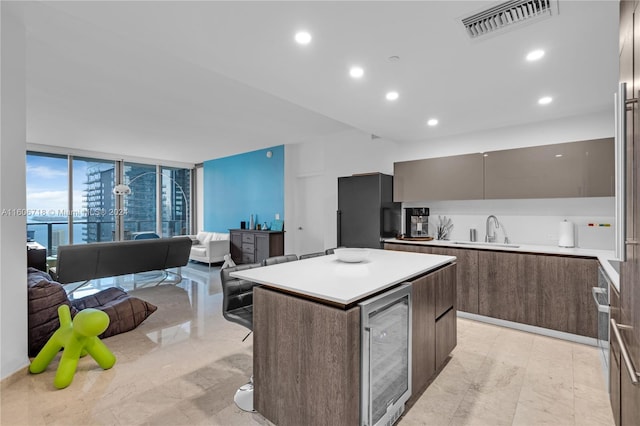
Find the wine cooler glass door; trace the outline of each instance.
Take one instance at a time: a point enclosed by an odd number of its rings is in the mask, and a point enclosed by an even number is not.
[[[362,331],[363,339],[363,387],[362,391],[363,399],[362,423],[371,426],[378,424],[393,424],[404,410],[404,404],[410,395],[410,371],[411,367],[410,352],[411,347],[410,332],[411,328],[410,285],[398,292],[386,293],[378,303],[373,303],[362,309],[364,327]]]

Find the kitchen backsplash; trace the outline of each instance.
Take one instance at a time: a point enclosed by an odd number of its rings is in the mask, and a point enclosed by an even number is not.
[[[486,220],[489,215],[496,215],[502,227],[497,230],[497,242],[504,242],[504,230],[512,243],[557,246],[559,237],[559,225],[564,219],[575,223],[575,241],[576,247],[596,249],[613,250],[615,240],[614,197],[597,198],[544,199],[440,201],[403,203],[403,207],[430,207],[429,228],[429,235],[435,236],[435,225],[438,221],[438,216],[446,216],[451,219],[454,225],[449,239],[469,241],[470,229],[474,227],[477,231],[477,241],[484,241],[486,233]],[[589,226],[589,224],[606,225],[611,226]]]

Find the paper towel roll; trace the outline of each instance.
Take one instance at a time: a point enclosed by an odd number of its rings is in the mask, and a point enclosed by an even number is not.
[[[558,245],[561,247],[575,247],[574,230],[574,224],[570,221],[565,220],[559,223],[559,240]]]

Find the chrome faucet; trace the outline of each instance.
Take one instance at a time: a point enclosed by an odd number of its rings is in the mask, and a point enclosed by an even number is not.
[[[492,215],[487,217],[486,226],[486,231],[485,242],[496,242],[497,236],[497,229],[501,227],[501,226],[496,216]],[[509,245],[510,241],[507,235],[505,227],[502,224],[502,228],[504,236],[504,243]],[[491,222],[493,218],[494,226],[493,233],[491,227]]]
[[[495,230],[497,230],[498,229],[500,225],[495,215],[489,215],[486,221],[486,231],[485,242],[495,242],[496,240],[496,235]],[[491,222],[492,218],[494,223],[494,229],[492,233],[491,226]]]

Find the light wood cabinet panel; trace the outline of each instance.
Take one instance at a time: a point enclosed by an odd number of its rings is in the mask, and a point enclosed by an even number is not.
[[[537,325],[538,303],[535,262],[531,262],[535,257],[523,254],[504,252],[479,251],[479,314],[526,324]]]
[[[434,276],[435,295],[435,318],[438,319],[444,314],[456,305],[456,274],[457,264],[456,267],[448,266],[442,269]]]
[[[640,96],[640,27],[640,9],[637,2],[620,1],[620,82],[625,82],[627,86],[626,96],[628,100],[637,100],[626,105],[626,173],[624,181],[626,188],[625,200],[626,208],[626,239],[627,243],[625,248],[626,260],[621,266],[620,281],[620,308],[617,314],[619,318],[618,323],[630,327],[619,331],[636,370],[640,364],[640,248],[637,243],[640,236],[640,197],[638,189],[640,185],[640,109],[637,101]],[[620,425],[640,425],[640,387],[632,385],[625,363],[620,361],[620,396],[619,401]],[[612,397],[613,411],[618,408]],[[612,350],[616,349],[612,338]]]
[[[479,313],[478,304],[478,251],[470,249],[460,249],[444,247],[391,243],[385,243],[385,249],[390,250],[404,251],[453,256],[457,257],[456,278],[456,310],[477,314]]]
[[[538,284],[539,294],[538,300],[539,308],[537,325],[547,328],[585,336],[597,338],[597,314],[591,294],[591,287],[598,287],[597,278],[598,260],[555,256],[535,256],[536,264],[536,276]]]
[[[419,396],[426,387],[432,377],[456,345],[457,340],[456,327],[456,311],[452,303],[455,296],[456,264],[451,264],[425,276],[418,278],[412,282],[412,308],[413,312],[412,325],[412,396]],[[442,306],[447,305],[446,313],[437,314],[438,305]],[[440,322],[440,337],[438,340],[436,328]]]
[[[394,201],[399,202],[440,200],[465,200],[480,199],[484,198],[483,177],[483,158],[481,153],[399,162],[394,163]]]
[[[591,294],[591,287],[597,286],[597,260],[545,255],[522,254],[499,252],[479,252],[479,272],[480,314],[492,317],[590,337],[597,337],[597,317]]]
[[[455,309],[451,309],[438,320],[435,327],[436,331],[436,345],[435,343],[436,352],[435,359],[437,368],[441,367],[451,352],[455,347],[457,343],[457,318]]]
[[[484,162],[484,199],[552,198],[585,197],[603,197],[614,196],[615,178],[614,142],[612,138],[591,140],[497,151],[485,153]]]
[[[478,302],[479,304],[478,291],[478,250],[470,250],[440,247],[432,247],[432,253],[436,254],[454,256],[457,258],[456,279],[456,310],[475,314],[479,313]]]
[[[412,395],[417,395],[426,387],[430,379],[436,371],[435,352],[435,320],[436,320],[434,299],[435,287],[433,284],[433,279],[428,276],[424,276],[417,279],[412,282],[412,360]]]
[[[357,425],[360,421],[360,307],[354,307],[346,311],[270,290],[257,286],[254,290],[254,397],[254,408],[272,422],[279,425]]]
[[[620,381],[621,367],[620,348],[618,342],[613,333],[613,327],[609,324],[609,337],[610,341],[609,350],[609,394],[615,425],[620,426],[620,409],[621,405],[620,392]],[[610,318],[620,322],[620,304],[619,295],[613,286],[609,286]]]
[[[640,416],[640,387],[632,384],[623,362],[622,362],[620,380],[620,424],[624,426],[636,426],[639,424]]]
[[[429,254],[432,253],[431,247],[415,245],[406,244],[392,243],[384,243],[384,249],[387,250],[404,251],[408,252],[421,253],[425,253]]]

